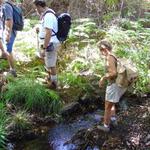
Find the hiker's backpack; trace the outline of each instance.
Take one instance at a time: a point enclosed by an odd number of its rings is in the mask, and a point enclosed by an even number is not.
[[[8,4],[12,7],[13,11],[13,25],[12,29],[18,31],[22,31],[24,26],[23,16],[21,8],[8,2],[5,2]]]
[[[63,13],[57,16],[53,11],[49,10],[48,10],[44,13],[43,17],[48,13],[50,13],[54,14],[57,18],[58,22],[58,30],[57,34],[54,30],[52,30],[54,33],[55,34],[51,36],[55,36],[56,35],[59,41],[62,42],[63,42],[67,39],[68,35],[71,25],[71,18],[70,14],[66,13]]]
[[[119,85],[121,87],[126,87],[130,85],[136,81],[138,77],[138,71],[136,66],[131,60],[124,58],[116,58],[117,60],[117,76],[116,81],[117,85]]]

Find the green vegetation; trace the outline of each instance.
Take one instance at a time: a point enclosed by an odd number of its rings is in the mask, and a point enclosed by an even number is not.
[[[0,149],[4,149],[5,147],[5,142],[7,141],[6,136],[7,135],[6,130],[5,128],[7,123],[7,120],[8,116],[7,118],[7,113],[3,103],[1,101],[0,104]]]
[[[18,133],[21,134],[26,130],[30,128],[31,128],[30,115],[25,111],[19,111],[14,113],[13,113],[9,121],[10,121],[11,129],[12,129]]]
[[[109,26],[103,30],[103,32],[102,36],[99,36],[99,31],[96,27],[90,28],[90,27],[95,24],[91,22],[93,21],[89,19],[83,22],[82,26],[74,24],[72,31],[75,31],[70,33],[70,39],[67,41],[71,40],[72,48],[73,46],[75,52],[71,51],[71,53],[74,53],[71,60],[68,60],[68,64],[64,73],[70,71],[72,75],[71,74],[72,79],[74,73],[74,85],[81,85],[77,87],[81,87],[85,85],[80,83],[82,80],[77,79],[77,83],[75,82],[79,75],[80,77],[81,78],[85,78],[81,76],[82,72],[90,72],[92,76],[96,79],[101,76],[104,72],[104,61],[100,61],[99,52],[97,49],[96,44],[97,41],[103,38],[106,38],[110,40],[113,45],[113,49],[114,51],[118,57],[125,57],[132,60],[135,64],[136,62],[139,72],[139,78],[137,82],[132,89],[132,92],[134,92],[138,94],[146,93],[150,91],[149,88],[150,83],[149,82],[149,65],[150,59],[149,46],[150,40],[149,36],[150,34],[150,30],[142,27],[141,23],[123,19],[124,20],[120,20],[119,26],[113,25],[114,26]],[[93,42],[88,41],[81,47],[81,43],[87,39],[92,39],[90,36],[93,34],[91,33],[95,33],[94,37]],[[64,81],[71,80],[70,76]],[[89,26],[90,30],[85,30],[89,27],[86,25],[90,25]],[[76,29],[80,30],[77,35]],[[87,83],[91,81],[86,79]],[[95,32],[95,28],[97,31],[98,32]],[[62,78],[61,81],[63,81]],[[82,18],[81,21],[82,22]]]
[[[7,87],[8,90],[4,93],[4,99],[8,102],[10,102],[16,105],[23,107],[28,110],[32,111],[36,111],[40,113],[57,113],[60,107],[61,107],[61,103],[58,95],[53,91],[48,90],[42,85],[38,83],[34,80],[25,78],[26,79],[21,79],[15,80],[15,81],[8,84]]]
[[[62,99],[63,96],[69,98],[68,102],[76,100],[81,95],[86,93],[91,94],[98,90],[98,82],[101,76],[106,72],[104,67],[105,63],[100,55],[99,51],[96,44],[98,41],[105,38],[110,40],[113,45],[114,53],[119,57],[125,57],[132,60],[137,66],[139,74],[139,77],[136,83],[131,90],[132,93],[141,94],[150,92],[150,54],[149,50],[150,44],[150,21],[150,15],[147,11],[141,19],[139,13],[136,14],[136,7],[142,7],[141,5],[142,1],[125,1],[126,8],[118,8],[120,1],[118,0],[106,0],[102,13],[102,16],[98,16],[101,20],[100,24],[97,22],[99,18],[79,18],[73,21],[72,27],[70,31],[69,37],[66,42],[62,45],[62,49],[59,51],[58,58],[58,72],[59,88],[56,92],[45,87],[41,82],[41,81],[46,75],[43,62],[34,55],[37,48],[37,36],[34,27],[38,23],[38,19],[34,17],[25,21],[25,28],[23,32],[18,32],[17,39],[15,43],[15,48],[17,56],[16,69],[19,76],[15,79],[9,75],[6,78],[8,82],[6,88],[7,90],[3,93],[1,93],[0,112],[0,149],[5,146],[7,131],[6,127],[10,126],[19,133],[21,133],[25,130],[29,129],[32,125],[30,118],[31,113],[35,113],[42,116],[49,115],[54,115],[59,113],[63,102],[65,105],[65,99]],[[0,65],[0,71],[4,71],[8,69],[8,64],[6,60],[1,60]],[[4,107],[8,102],[17,108],[13,113]],[[95,3],[91,2],[94,9]],[[120,18],[124,16],[124,19]]]

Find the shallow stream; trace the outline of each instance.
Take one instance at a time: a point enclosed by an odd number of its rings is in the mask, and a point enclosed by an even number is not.
[[[103,113],[99,110],[85,115],[83,115],[79,117],[73,121],[69,123],[62,123],[55,126],[49,129],[49,131],[47,134],[47,135],[41,137],[35,140],[31,141],[17,143],[16,145],[9,145],[9,146],[8,150],[76,150],[76,149],[75,145],[71,144],[65,144],[66,142],[70,140],[73,135],[80,129],[86,129],[92,126],[100,121],[102,116],[99,114],[102,114]],[[88,147],[87,150],[99,150],[98,148],[90,149],[92,148]]]

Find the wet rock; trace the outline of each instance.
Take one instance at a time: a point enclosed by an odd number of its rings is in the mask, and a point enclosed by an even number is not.
[[[55,120],[50,116],[46,116],[43,121],[45,123],[42,125],[47,125],[45,126],[56,124],[58,122]]]
[[[100,105],[102,100],[103,99],[99,96],[91,96],[87,94],[85,94],[85,95],[78,100],[78,101],[82,106],[86,106],[91,104],[92,106],[92,104],[96,105]]]
[[[122,99],[119,103],[120,109],[124,111],[127,111],[128,107],[127,99],[123,98],[125,99]]]
[[[38,136],[34,131],[28,130],[24,136],[23,139],[29,140],[33,140],[37,138]]]
[[[65,119],[70,118],[76,115],[76,114],[80,114],[82,111],[81,105],[77,102],[74,102],[64,107],[61,112],[61,116]]]
[[[43,118],[35,115],[33,115],[32,114],[31,119],[34,125],[40,126],[44,126],[56,124],[57,123],[56,120],[54,120],[51,116],[47,116]]]
[[[37,138],[38,137],[38,133],[37,135],[33,130],[25,130],[21,132],[20,133],[12,130],[13,131],[9,131],[7,138],[10,140],[8,141],[12,141],[27,140],[32,140]]]
[[[78,100],[78,101],[83,108],[84,106],[85,111],[92,111],[96,110],[96,109],[101,107],[103,102],[101,97],[97,95],[93,96],[86,94],[85,95]]]

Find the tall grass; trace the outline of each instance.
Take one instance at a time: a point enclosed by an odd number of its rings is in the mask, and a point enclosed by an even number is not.
[[[57,113],[61,106],[61,103],[59,97],[56,93],[56,92],[48,90],[47,88],[31,79],[23,78],[25,79],[19,79],[15,81],[8,84],[7,87],[8,89],[4,95],[4,99],[8,101],[10,101],[16,105],[23,107],[28,110],[33,111],[44,113]]]
[[[25,130],[30,128],[31,126],[30,117],[28,113],[24,110],[20,110],[12,114],[10,121],[11,128],[17,132],[19,133],[23,133],[24,130],[25,132]]]
[[[6,110],[3,103],[0,102],[0,149],[5,149],[5,142],[7,141],[6,136],[6,128],[5,130],[7,118]]]

